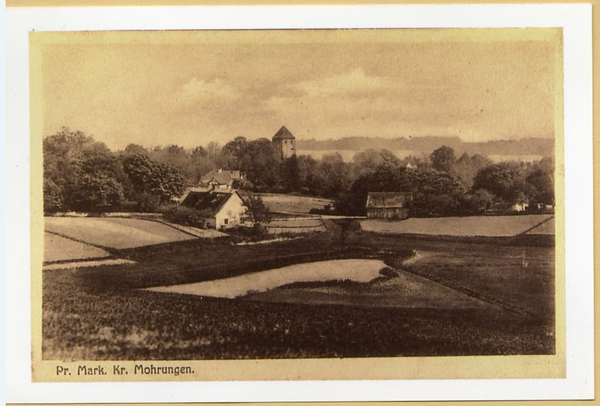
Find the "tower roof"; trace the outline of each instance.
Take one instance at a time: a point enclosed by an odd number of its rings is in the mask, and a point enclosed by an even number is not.
[[[295,138],[288,129],[284,126],[282,126],[279,130],[273,137],[273,139],[295,139]]]

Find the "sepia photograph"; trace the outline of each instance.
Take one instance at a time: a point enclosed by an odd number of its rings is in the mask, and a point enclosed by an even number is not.
[[[31,374],[33,382],[422,380],[426,379],[566,378],[565,211],[563,28],[534,26],[527,28],[177,29],[28,31],[31,141]]]
[[[67,361],[212,360],[515,355],[556,355],[556,289],[557,141],[562,135],[562,29],[517,29],[262,30],[33,33],[29,37],[39,56],[31,75],[39,75],[43,158],[43,238],[41,359]],[[192,369],[137,364],[131,374],[191,373]],[[104,371],[85,366],[78,373],[92,376]]]

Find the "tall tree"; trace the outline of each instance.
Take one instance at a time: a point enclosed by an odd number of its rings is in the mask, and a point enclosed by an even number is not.
[[[537,203],[547,205],[554,205],[554,182],[552,173],[540,167],[541,168],[536,169],[529,174],[526,179],[528,190],[528,194],[531,204],[535,204]]]
[[[181,196],[185,189],[184,182],[182,178],[176,170],[166,165],[158,163],[143,155],[135,155],[124,158],[123,166],[137,194],[137,199],[144,210],[156,210],[158,204],[167,202],[175,197]]]
[[[519,166],[510,163],[502,162],[503,163],[493,164],[483,168],[478,171],[474,179],[473,190],[485,189],[492,193],[497,197],[509,203],[515,203],[521,195],[519,194],[525,190],[525,184],[523,174]]]
[[[240,158],[240,168],[246,174],[247,178],[254,186],[256,190],[271,190],[281,186],[281,174],[280,170],[281,162],[275,156],[272,149],[271,141],[265,138],[262,138],[257,140],[249,141]]]
[[[43,143],[44,165],[45,204],[46,209],[54,211],[61,210],[92,210],[107,209],[115,206],[123,199],[123,190],[127,183],[127,178],[122,170],[121,163],[117,157],[104,143],[96,142],[93,138],[80,131],[72,131],[64,126],[58,133],[45,138]]]
[[[449,171],[451,170],[456,159],[455,156],[454,149],[450,147],[446,146],[442,146],[434,151],[430,156],[431,161],[434,168],[439,171]]]
[[[225,162],[227,162],[226,167],[231,170],[239,170],[240,168],[241,157],[245,154],[245,150],[248,146],[248,142],[246,138],[241,136],[238,136],[224,146],[221,151],[221,159]]]
[[[373,149],[367,149],[369,150],[362,151],[355,154],[352,161],[354,175],[357,177],[369,172],[372,173],[382,166],[388,166],[392,168],[398,168],[401,163],[400,159],[394,155],[391,151],[384,149],[377,150]]]

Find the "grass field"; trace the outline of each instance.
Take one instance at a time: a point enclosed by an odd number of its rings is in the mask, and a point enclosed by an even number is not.
[[[555,220],[553,217],[552,219],[543,223],[536,227],[535,227],[527,232],[526,234],[531,235],[554,235],[555,233]]]
[[[451,236],[513,237],[529,230],[552,218],[552,215],[515,215],[513,216],[484,216],[462,217],[428,218],[412,218],[400,221],[365,220],[361,222],[361,227],[366,231],[395,234],[417,234]]]
[[[294,217],[290,217],[283,220],[274,219],[266,225],[266,226],[270,234],[295,233],[320,232],[325,231],[325,227],[319,218],[306,218],[300,217],[296,219]]]
[[[125,266],[103,266],[72,271],[48,271],[43,274],[43,358],[48,359],[130,359],[198,359],[332,357],[493,354],[546,354],[554,352],[553,246],[522,247],[519,240],[503,244],[370,233],[341,225],[339,234],[333,231],[312,234],[302,239],[255,245],[233,245],[231,239],[198,239],[120,250],[118,256],[138,262]],[[320,300],[314,293],[325,293],[316,286],[309,290],[303,301],[216,298],[148,291],[144,288],[202,282],[297,264],[344,258],[369,258],[382,260],[389,266],[404,269],[404,279],[380,287],[390,295],[396,294],[399,306],[361,306],[360,301],[373,301],[378,289],[353,291],[353,287],[329,286],[330,293],[345,292],[346,302]],[[402,268],[402,263],[414,250],[418,257]],[[355,304],[347,301],[353,296],[357,298]],[[411,294],[402,296],[402,289]]]
[[[66,236],[79,241],[105,247],[120,249],[194,239],[195,237],[163,224],[146,220],[122,218],[69,217],[45,217],[45,229],[50,232]]]
[[[373,308],[383,308],[390,307],[404,309],[460,309],[501,310],[501,308],[425,278],[408,272],[399,271],[396,277],[390,278],[380,278],[369,283],[349,283],[345,281],[329,283],[322,286],[305,286],[298,284],[251,295],[248,299],[277,303],[307,303],[325,305],[331,304]]]
[[[56,235],[45,233],[44,236],[44,262],[51,262],[82,259],[97,258],[102,258],[110,256],[108,252],[102,249],[90,245],[75,241]]]
[[[280,213],[308,214],[311,209],[318,209],[322,210],[327,205],[333,206],[333,200],[330,199],[311,197],[280,194],[258,193],[255,195],[260,197],[271,212]]]

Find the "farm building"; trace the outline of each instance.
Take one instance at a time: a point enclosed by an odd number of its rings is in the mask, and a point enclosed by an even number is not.
[[[192,190],[182,199],[181,204],[187,207],[190,207],[202,212],[206,212],[206,223],[210,228],[220,229],[238,226],[243,224],[248,210],[243,200],[237,192],[227,193],[217,193],[213,191],[194,191]]]
[[[368,218],[379,219],[405,219],[409,217],[410,213],[409,204],[412,200],[412,193],[392,192],[368,192],[366,207]]]
[[[237,170],[230,170],[218,169],[216,170],[212,170],[200,178],[199,186],[208,187],[214,189],[220,189],[231,190],[234,186],[234,182],[240,182],[245,180],[245,175],[241,171]]]
[[[522,202],[518,203],[512,203],[500,202],[492,204],[488,210],[488,212],[497,213],[503,213],[522,212],[527,211],[530,204]]]
[[[272,146],[276,156],[283,160],[284,159],[296,155],[296,151],[295,138],[289,130],[283,125],[278,132],[272,137]]]

